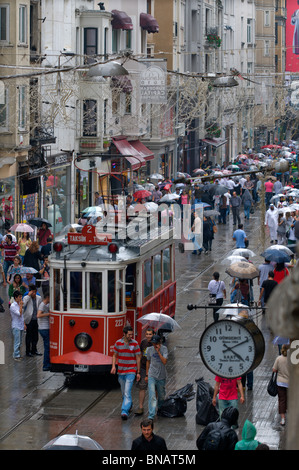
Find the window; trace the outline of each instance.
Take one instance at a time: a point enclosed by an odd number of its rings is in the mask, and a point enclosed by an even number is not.
[[[131,114],[132,112],[132,95],[129,93],[125,93],[125,114]]]
[[[269,56],[270,54],[270,42],[269,40],[265,40],[264,43],[264,54],[265,56]]]
[[[151,259],[149,259],[144,262],[144,299],[152,293],[152,266]]]
[[[101,310],[103,309],[102,298],[102,273],[92,273],[92,271],[89,275],[89,303],[91,304],[86,307],[89,308],[93,310]]]
[[[154,262],[154,291],[156,291],[162,284],[162,273],[161,258],[161,254],[156,254],[158,255],[155,255],[153,260]]]
[[[116,296],[116,284],[115,280],[116,276],[116,272],[114,271],[108,271],[108,312],[115,312],[116,310],[116,302],[115,304]]]
[[[264,11],[264,26],[265,26],[269,27],[270,25],[270,12],[271,11],[268,10]]]
[[[83,105],[83,136],[97,136],[97,101],[95,100],[84,100]]]
[[[167,282],[167,281],[171,280],[171,255],[170,248],[165,248],[167,249],[163,250],[163,282]]]
[[[117,53],[119,49],[119,31],[115,29],[113,29],[112,32],[112,53]]]
[[[247,77],[248,79],[252,79],[252,76],[251,76],[253,72],[253,69],[252,62],[248,62],[247,65]],[[247,86],[250,86],[251,84],[248,80],[247,82]]]
[[[8,89],[4,89],[3,96],[4,94],[4,101],[1,105],[0,103],[0,130],[8,130]]]
[[[83,296],[82,285],[83,287],[82,278],[82,272],[70,272],[69,286],[70,298],[70,308],[79,309],[77,308],[82,309],[82,300]]]
[[[98,41],[98,32],[97,28],[84,28],[84,47],[85,63],[87,64],[95,62],[95,56],[97,55],[98,51],[97,43]]]
[[[252,31],[252,19],[247,19],[247,43],[251,43],[253,42]]]
[[[132,49],[132,32],[131,30],[127,30],[125,33],[125,48],[128,49]]]
[[[23,44],[27,44],[27,6],[25,5],[20,5],[19,8],[19,42]]]
[[[53,294],[53,309],[59,311],[60,309],[60,290],[61,286],[60,277],[60,270],[58,269],[54,269],[53,272],[53,287],[54,285]]]
[[[26,121],[26,87],[24,86],[19,86],[19,123],[18,125],[19,129],[25,129]]]
[[[9,5],[1,5],[0,8],[0,41],[9,41]]]

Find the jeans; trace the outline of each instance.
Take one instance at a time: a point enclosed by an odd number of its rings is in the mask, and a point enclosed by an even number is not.
[[[225,208],[221,208],[220,210],[220,214],[218,219],[220,224],[222,221],[224,225],[225,223],[226,225],[226,215],[227,209]]]
[[[245,206],[244,204],[244,208],[245,218],[249,219],[250,217],[250,213],[251,205],[249,206]]]
[[[165,379],[159,380],[158,380],[152,377],[148,377],[148,395],[149,393],[148,400],[148,409],[149,413],[148,418],[150,419],[154,419],[156,413],[157,401],[158,403],[158,409],[161,407],[164,401],[165,397]],[[157,397],[156,394],[156,390],[157,392]],[[158,395],[158,400],[157,398]]]
[[[39,332],[43,340],[44,346],[43,369],[44,368],[49,368],[50,366],[50,357],[49,352],[50,340],[49,329],[39,329]]]
[[[7,272],[9,268],[13,263],[13,261],[11,260],[4,260],[3,265],[3,269],[5,276],[5,282],[7,279]]]
[[[219,399],[218,401],[219,415],[219,419],[221,419],[222,411],[223,413],[224,409],[230,406],[231,406],[238,409],[238,399],[227,400],[223,400]],[[233,425],[232,427],[233,429],[239,426],[237,425]]]
[[[129,415],[130,410],[132,406],[132,401],[131,392],[133,384],[135,378],[135,374],[134,373],[131,373],[127,374],[119,374],[118,377],[118,381],[120,385],[122,394],[122,400],[123,398],[122,405],[121,414],[124,414]]]
[[[23,331],[16,328],[12,328],[12,332],[14,341],[13,358],[19,358],[20,356],[20,350],[22,341]]]

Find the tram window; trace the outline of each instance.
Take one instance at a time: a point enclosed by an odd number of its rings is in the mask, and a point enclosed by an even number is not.
[[[149,259],[144,262],[144,299],[152,293],[152,264],[151,259]]]
[[[82,299],[83,295],[82,290],[82,272],[70,272],[70,308],[78,308],[82,309]]]
[[[90,302],[89,308],[93,310],[102,310],[102,274],[101,272],[97,273],[92,273],[91,271],[89,280],[90,286],[90,290],[89,294]]]
[[[60,270],[58,269],[54,269],[53,272],[54,289],[53,292],[53,309],[59,311],[60,309]]]
[[[171,278],[171,255],[170,248],[165,248],[167,249],[163,250],[163,282],[166,282],[170,280]]]
[[[116,275],[115,271],[108,271],[108,312],[115,312],[115,299],[116,295],[115,282],[115,275]]]
[[[136,281],[135,283],[136,277],[136,263],[127,266],[126,272],[126,276],[125,280],[126,284],[125,288],[126,290],[126,303],[127,307],[136,307]]]
[[[162,281],[162,277],[161,254],[157,254],[153,256],[154,260],[154,291],[156,291],[160,286],[161,288]]]
[[[122,312],[123,310],[123,281],[124,283],[123,271],[120,271],[119,274],[119,279],[121,282],[119,284],[119,312]]]

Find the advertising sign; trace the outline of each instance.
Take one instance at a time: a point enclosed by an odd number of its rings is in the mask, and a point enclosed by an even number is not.
[[[287,10],[286,31],[286,71],[292,72],[294,73],[299,72],[299,4],[297,0],[287,0],[286,5]]]
[[[167,77],[166,70],[166,63],[159,62],[158,64],[153,61],[151,61],[145,64],[147,68],[140,73],[140,97],[141,103],[158,104],[167,103],[167,92],[166,81]]]

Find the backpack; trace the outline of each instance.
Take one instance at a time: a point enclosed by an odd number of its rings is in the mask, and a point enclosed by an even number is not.
[[[204,450],[224,450],[225,448],[225,440],[223,430],[218,428],[219,429],[214,429],[207,435],[203,449]]]

